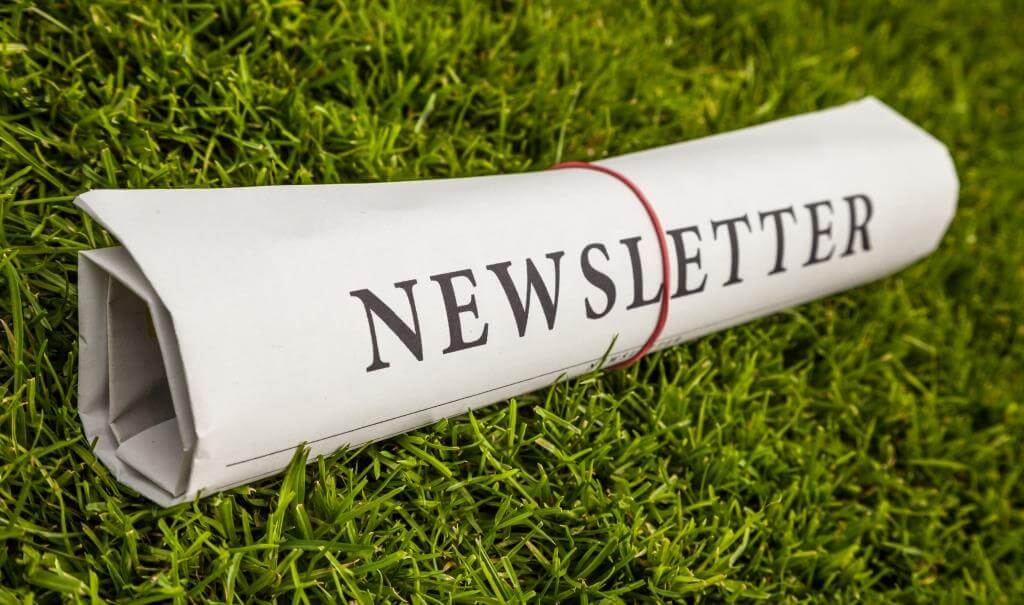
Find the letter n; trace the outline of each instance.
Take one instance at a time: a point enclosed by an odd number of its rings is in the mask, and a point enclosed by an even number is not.
[[[419,361],[423,360],[422,338],[412,288],[418,282],[414,279],[395,283],[395,287],[404,290],[412,313],[413,327],[409,327],[394,311],[377,296],[367,289],[351,291],[350,295],[357,298],[363,303],[367,318],[372,342],[373,361],[365,370],[369,372],[389,367],[390,363],[383,361],[380,356],[379,344],[374,319],[374,314],[389,328]]]

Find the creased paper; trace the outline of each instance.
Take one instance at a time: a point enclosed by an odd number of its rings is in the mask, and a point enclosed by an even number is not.
[[[76,203],[117,237],[124,247],[84,252],[80,258],[80,412],[98,456],[120,481],[161,505],[177,503],[277,473],[304,442],[314,456],[393,435],[569,378],[628,357],[645,342],[657,319],[661,263],[650,221],[631,192],[613,178],[593,171],[568,169],[511,175],[393,183],[177,190],[95,190],[79,196]],[[872,99],[721,135],[602,160],[638,184],[656,209],[668,238],[672,279],[668,321],[658,349],[889,275],[935,250],[955,211],[959,183],[949,153],[940,142],[877,100]]]

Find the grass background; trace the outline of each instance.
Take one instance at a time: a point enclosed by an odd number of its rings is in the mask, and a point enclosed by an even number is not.
[[[65,1],[4,3],[0,13],[0,604],[38,602],[460,602],[779,601],[1024,602],[1024,213],[1024,119],[1024,8],[1020,2],[685,2],[253,2],[142,3]],[[164,511],[116,484],[91,453],[76,416],[76,251],[114,243],[70,203],[74,195],[93,187],[185,187],[433,178],[541,169],[559,160],[596,158],[717,133],[870,95],[877,95],[950,145],[962,182],[959,214],[938,253],[898,275],[854,291],[672,349],[625,371],[591,376],[311,465],[294,464],[285,475]]]

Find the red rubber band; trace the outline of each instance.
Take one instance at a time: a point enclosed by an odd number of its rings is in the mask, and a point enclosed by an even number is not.
[[[554,165],[550,169],[581,168],[600,172],[613,177],[628,187],[643,206],[655,230],[661,256],[662,270],[662,288],[661,302],[658,319],[655,327],[644,345],[636,354],[624,361],[611,367],[617,369],[624,368],[633,364],[649,352],[656,342],[661,334],[667,321],[670,297],[669,293],[670,275],[670,263],[668,255],[668,245],[663,228],[656,212],[651,204],[637,185],[618,171],[604,166],[582,161],[569,161]]]

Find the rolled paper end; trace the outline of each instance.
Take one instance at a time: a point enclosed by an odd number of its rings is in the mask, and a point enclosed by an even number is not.
[[[95,454],[114,474],[117,479],[155,501],[166,506],[185,494],[191,469],[191,451],[196,437],[191,431],[191,421],[178,346],[171,319],[149,282],[124,248],[109,248],[81,253],[79,258],[80,336],[80,412],[87,437],[96,443]]]

